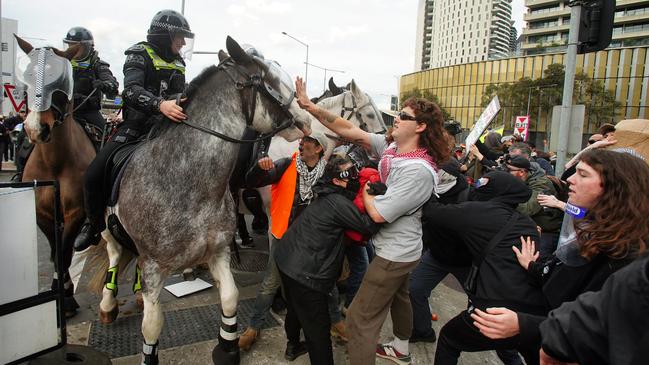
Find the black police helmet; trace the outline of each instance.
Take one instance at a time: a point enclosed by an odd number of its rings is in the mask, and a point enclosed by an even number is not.
[[[151,36],[160,35],[170,35],[172,36],[178,34],[182,35],[187,38],[193,38],[194,36],[185,17],[181,14],[173,10],[162,10],[155,14],[152,20],[147,34]]]
[[[87,29],[83,27],[73,27],[67,32],[66,36],[63,41],[64,43],[71,44],[81,42],[86,42],[92,44],[94,43],[94,39],[92,33]]]

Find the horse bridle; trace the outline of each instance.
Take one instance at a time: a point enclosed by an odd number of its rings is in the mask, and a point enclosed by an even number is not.
[[[241,103],[249,107],[244,108],[244,114],[246,121],[248,127],[252,126],[254,115],[256,108],[257,93],[261,93],[269,97],[279,105],[286,117],[285,119],[269,132],[261,135],[254,139],[240,139],[228,136],[212,129],[194,124],[188,120],[183,121],[183,124],[203,132],[233,143],[254,143],[261,142],[290,127],[295,123],[294,119],[288,109],[295,96],[293,93],[287,102],[283,102],[278,98],[279,93],[273,89],[263,81],[263,73],[250,74],[236,64],[231,58],[227,58],[217,66],[217,70],[224,71],[232,81],[239,92],[242,99],[244,98],[244,91],[249,88],[250,90],[250,99],[249,103]],[[238,74],[243,76],[243,80],[237,78],[230,70],[234,70]]]
[[[372,105],[371,100],[361,106],[357,106],[356,99],[352,92],[346,92],[341,95],[343,95],[343,99],[342,108],[340,113],[340,117],[344,119],[349,120],[354,114],[359,121],[359,128],[367,132],[367,124],[362,117],[361,110],[367,107]],[[351,95],[351,107],[346,107],[347,94]],[[344,114],[348,111],[350,113],[346,116]]]

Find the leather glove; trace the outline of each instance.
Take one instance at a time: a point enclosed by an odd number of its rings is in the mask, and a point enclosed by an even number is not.
[[[96,79],[97,80],[93,80],[92,84],[93,88],[97,89],[99,91],[103,91],[106,87],[106,83],[105,85],[104,81]]]
[[[368,193],[371,195],[383,195],[385,194],[387,190],[387,186],[383,183],[378,181],[373,183],[368,183],[369,188]]]

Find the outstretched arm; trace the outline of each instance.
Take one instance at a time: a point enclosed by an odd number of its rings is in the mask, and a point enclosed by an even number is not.
[[[297,101],[300,107],[310,113],[322,123],[326,127],[344,139],[353,143],[361,146],[369,151],[370,147],[370,138],[368,133],[362,130],[347,120],[333,114],[319,107],[310,100],[306,92],[306,85],[300,77],[296,78],[296,91]]]

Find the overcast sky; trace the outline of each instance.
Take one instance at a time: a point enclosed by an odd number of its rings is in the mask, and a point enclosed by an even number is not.
[[[185,14],[196,37],[194,51],[216,51],[225,47],[225,36],[229,35],[239,42],[252,44],[268,58],[277,60],[292,76],[305,74],[306,47],[282,34],[283,31],[309,45],[309,63],[330,69],[343,70],[345,74],[328,72],[326,77],[333,76],[338,84],[345,84],[352,78],[382,107],[389,105],[389,95],[397,93],[397,76],[413,72],[417,8],[418,0],[213,0],[185,0]],[[73,26],[84,26],[92,31],[101,58],[111,64],[111,70],[121,83],[125,49],[139,41],[145,40],[146,32],[154,12],[166,8],[180,11],[182,0],[111,0],[107,1],[85,0],[1,0],[3,17],[17,19],[19,35],[45,40],[27,39],[37,44],[46,43],[60,47],[67,30]],[[195,76],[205,67],[218,61],[215,55],[195,55],[188,63],[188,80]],[[323,90],[324,70],[308,67],[308,88],[310,96],[318,96]],[[523,0],[513,0],[513,16],[520,34],[524,9]]]

